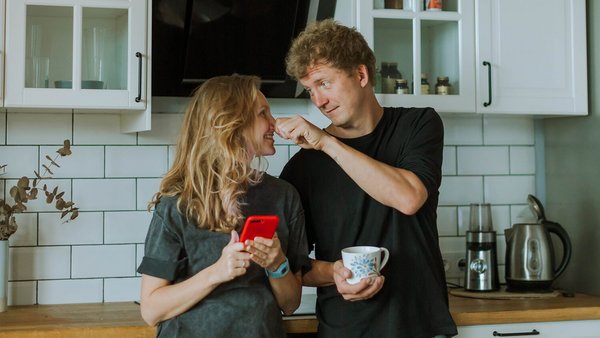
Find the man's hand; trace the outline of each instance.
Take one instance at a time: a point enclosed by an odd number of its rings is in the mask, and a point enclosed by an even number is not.
[[[301,115],[288,118],[280,118],[276,119],[275,132],[281,137],[288,140],[291,140],[302,148],[309,149],[322,150],[324,142],[329,135],[319,128],[306,120]]]
[[[385,278],[384,276],[371,277],[362,279],[358,284],[349,284],[346,279],[352,277],[352,272],[344,266],[340,259],[333,264],[333,277],[338,291],[346,301],[357,301],[366,300],[371,298],[380,291],[383,286]]]

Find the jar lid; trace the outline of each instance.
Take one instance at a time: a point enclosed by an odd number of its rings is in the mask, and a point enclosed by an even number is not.
[[[448,76],[438,76],[437,79],[439,81],[448,81]]]
[[[407,80],[405,79],[398,79],[395,81],[399,84],[407,84]]]

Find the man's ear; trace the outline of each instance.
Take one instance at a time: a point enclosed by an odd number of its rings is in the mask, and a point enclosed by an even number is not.
[[[374,79],[369,79],[369,77],[368,68],[363,64],[362,64],[357,67],[357,73],[360,84],[363,88],[368,85],[370,81],[374,81]]]

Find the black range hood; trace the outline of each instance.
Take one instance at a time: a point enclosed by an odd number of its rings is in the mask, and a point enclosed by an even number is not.
[[[152,45],[152,88],[153,96],[170,96],[183,97],[190,96],[195,88],[207,79],[217,75],[243,74],[256,75],[262,78],[261,90],[267,97],[280,98],[306,97],[299,85],[286,75],[284,59],[292,40],[306,27],[307,22],[333,17],[336,0],[153,0]]]

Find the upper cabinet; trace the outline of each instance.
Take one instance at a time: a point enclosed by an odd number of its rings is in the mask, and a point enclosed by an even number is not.
[[[584,0],[537,0],[533,1],[511,0],[477,0],[476,5],[477,73],[477,111],[485,113],[517,113],[547,115],[588,115],[587,86],[586,39],[586,16]]]
[[[431,6],[425,9],[425,2],[421,0],[390,1],[386,0],[359,0],[357,11],[357,27],[374,51],[380,72],[376,80],[378,97],[382,105],[401,106],[430,106],[441,112],[475,112],[475,84],[474,61],[475,54],[474,37],[474,0],[444,0],[442,6]],[[395,81],[399,79],[405,79],[408,90],[396,89],[397,85],[404,85],[403,81]],[[426,1],[431,4],[442,1]]]
[[[441,112],[522,114],[527,115],[587,115],[586,19],[585,0],[357,0],[356,25],[374,51],[379,69],[376,91],[381,103],[387,106],[430,106]]]
[[[64,108],[78,111],[117,112],[122,114],[122,131],[148,130],[150,126],[149,47],[149,5],[147,0],[7,0],[6,5],[5,108]]]

